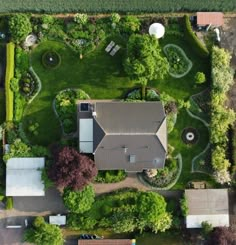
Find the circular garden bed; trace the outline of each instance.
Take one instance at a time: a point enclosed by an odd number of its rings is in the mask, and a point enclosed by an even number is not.
[[[182,133],[181,137],[184,143],[187,144],[195,144],[197,143],[199,139],[199,135],[198,131],[194,128],[188,127],[190,128],[185,128]]]
[[[59,54],[55,51],[46,51],[42,56],[42,62],[43,66],[47,68],[54,69],[59,67],[61,63],[61,58]]]

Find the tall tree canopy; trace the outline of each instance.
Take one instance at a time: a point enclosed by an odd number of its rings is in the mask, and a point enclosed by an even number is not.
[[[32,28],[29,17],[25,14],[15,14],[11,16],[10,16],[8,24],[9,25],[9,29],[11,36],[12,40],[17,43],[18,43],[24,40],[29,33],[32,32]]]
[[[33,223],[33,227],[31,228],[26,230],[24,234],[24,240],[28,242],[33,243],[37,245],[60,245],[64,244],[63,236],[61,231],[59,227],[58,226],[46,223],[43,217],[36,217]]]
[[[154,36],[146,35],[134,34],[130,36],[127,47],[127,57],[124,63],[124,67],[126,72],[130,77],[132,79],[144,85],[146,85],[148,81],[160,78],[161,79],[167,74],[169,67],[167,59],[163,57],[157,40]]]
[[[51,167],[49,171],[49,176],[55,183],[59,187],[63,188],[68,187],[74,190],[82,190],[85,186],[91,182],[93,178],[97,175],[97,169],[94,162],[90,158],[85,155],[78,153],[74,148],[68,147],[64,147],[55,154],[54,158],[54,162]]]

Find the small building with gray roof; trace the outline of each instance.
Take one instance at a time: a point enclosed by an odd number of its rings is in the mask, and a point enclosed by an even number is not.
[[[115,170],[122,169],[128,171],[140,172],[146,169],[155,169],[164,167],[167,150],[167,136],[166,117],[163,106],[161,102],[134,102],[94,101],[84,101],[79,103],[78,110],[79,142],[80,152],[87,153],[93,153],[95,162],[99,170]]]

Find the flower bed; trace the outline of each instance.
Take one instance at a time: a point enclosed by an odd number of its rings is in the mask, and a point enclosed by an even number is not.
[[[173,158],[167,158],[166,160],[165,167],[162,169],[154,169],[151,171],[144,171],[142,174],[142,176],[144,180],[145,181],[152,186],[159,188],[163,188],[169,185],[176,177],[178,173],[178,170],[177,159]]]
[[[189,72],[192,67],[192,63],[188,58],[185,53],[179,46],[173,44],[169,44],[164,47],[164,52],[168,60],[170,68],[169,69],[169,74],[174,77],[176,78],[180,78],[184,76]]]
[[[56,97],[55,100],[55,109],[58,116],[61,122],[63,129],[64,133],[68,134],[71,133],[75,132],[77,128],[77,116],[76,111],[77,105],[76,101],[79,99],[89,99],[89,96],[83,91],[79,89],[76,90],[72,89],[62,90]]]

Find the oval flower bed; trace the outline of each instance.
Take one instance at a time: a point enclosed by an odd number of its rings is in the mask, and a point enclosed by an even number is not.
[[[189,60],[184,51],[178,46],[174,44],[169,44],[165,46],[163,50],[168,60],[169,64],[169,74],[174,77],[176,78],[180,78],[184,76],[190,71],[192,67],[192,63],[191,60]]]
[[[76,114],[77,102],[78,99],[89,99],[89,97],[83,90],[77,89],[67,89],[58,93],[54,101],[54,109],[61,123],[61,125],[65,134],[67,134],[75,132],[77,128],[77,118]]]

